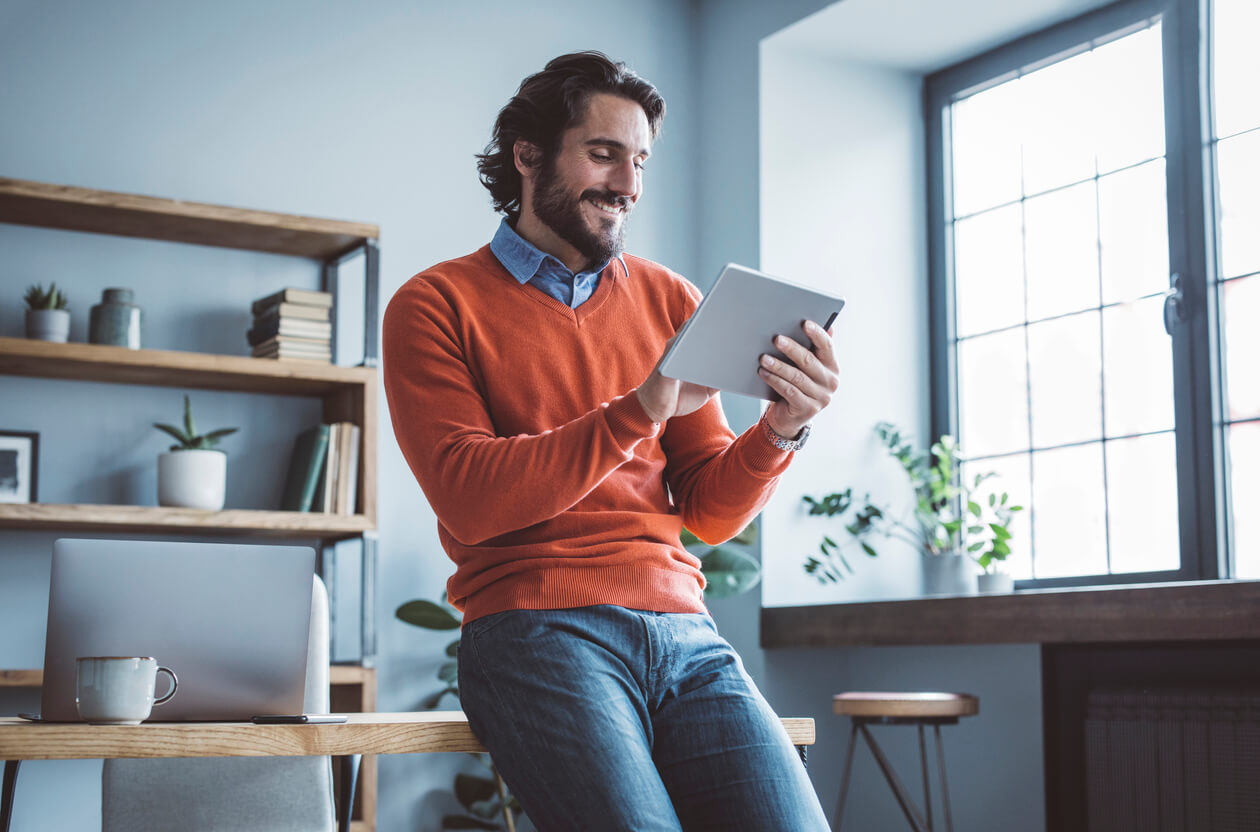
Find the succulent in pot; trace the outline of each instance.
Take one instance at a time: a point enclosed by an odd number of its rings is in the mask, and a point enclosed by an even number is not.
[[[33,285],[28,288],[24,297],[27,308],[25,316],[26,337],[30,339],[65,343],[68,339],[70,326],[70,313],[67,307],[68,299],[64,292],[58,289],[54,283],[50,283],[48,290],[44,290],[41,285]]]
[[[220,439],[235,432],[239,428],[222,428],[202,434],[197,432],[191,409],[190,398],[184,395],[184,416],[182,429],[165,423],[154,423],[154,427],[178,440],[168,451],[158,456],[158,502],[160,506],[194,508],[215,511],[222,509],[225,501],[226,483],[226,453],[217,447]]]

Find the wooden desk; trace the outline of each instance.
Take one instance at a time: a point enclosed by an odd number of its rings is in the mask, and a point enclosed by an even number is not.
[[[465,715],[457,710],[432,712],[349,714],[347,723],[316,725],[257,725],[250,723],[148,723],[137,726],[101,726],[82,724],[38,724],[15,718],[0,718],[0,760],[6,760],[0,809],[0,832],[8,832],[14,794],[18,762],[26,760],[145,758],[308,756],[343,757],[343,765],[356,767],[359,755],[486,751],[468,727]],[[807,718],[782,719],[790,739],[805,759],[805,747],[815,743],[814,720]],[[344,794],[340,806],[349,806]]]

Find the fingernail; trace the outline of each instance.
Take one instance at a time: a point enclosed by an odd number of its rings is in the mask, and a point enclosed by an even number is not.
[[[763,366],[767,367],[771,366],[773,360],[770,356],[763,354],[760,359]]]

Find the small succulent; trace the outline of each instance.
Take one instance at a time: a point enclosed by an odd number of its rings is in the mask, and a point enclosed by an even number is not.
[[[64,292],[57,289],[55,283],[50,283],[47,293],[39,284],[29,287],[24,297],[29,309],[36,310],[61,310],[67,307],[68,299]]]
[[[154,427],[168,434],[176,439],[178,443],[170,447],[170,451],[193,450],[219,450],[215,447],[221,438],[237,431],[239,428],[225,428],[212,431],[202,435],[197,434],[191,411],[190,398],[185,394],[184,399],[184,424],[183,431],[169,424],[159,423],[154,423]]]

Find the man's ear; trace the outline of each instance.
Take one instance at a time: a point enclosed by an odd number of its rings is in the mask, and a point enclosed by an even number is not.
[[[513,144],[514,163],[516,168],[523,178],[531,178],[541,165],[542,159],[541,149],[536,145],[523,139],[517,139]]]

